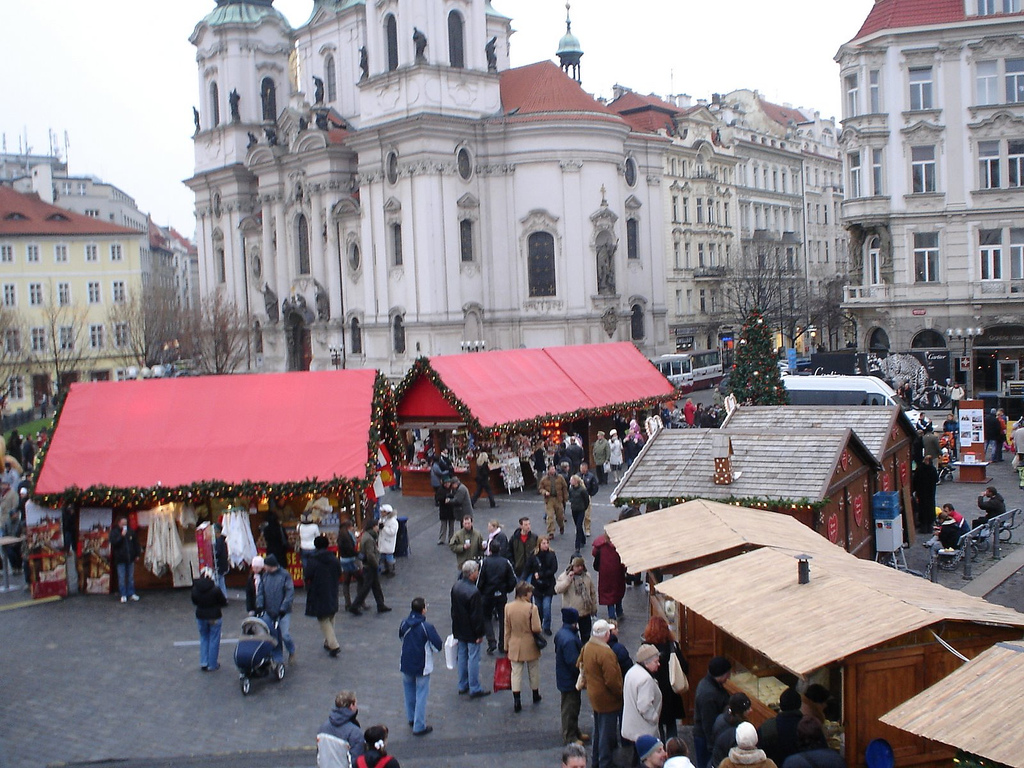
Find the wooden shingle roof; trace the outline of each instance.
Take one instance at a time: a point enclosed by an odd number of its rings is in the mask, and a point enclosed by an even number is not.
[[[788,405],[784,406],[740,406],[727,417],[723,427],[776,433],[782,430],[804,430],[808,428],[816,429],[837,430],[852,428],[876,459],[881,459],[893,428],[898,425],[912,435],[913,427],[899,406],[821,406],[805,407]]]
[[[842,451],[849,446],[862,455],[865,461],[874,465],[877,461],[851,429],[786,431],[773,433],[769,430],[710,429],[664,429],[651,438],[614,493],[614,498],[626,500],[703,498],[710,499],[748,498],[822,500],[826,494]],[[734,480],[730,485],[715,485],[712,438],[726,433],[732,440]]]
[[[997,644],[938,682],[881,717],[879,721],[913,734],[963,750],[1014,768],[1024,768],[1024,729],[1019,728],[1017,709],[1008,705],[1012,692],[1024,690],[1024,642],[1007,642]]]

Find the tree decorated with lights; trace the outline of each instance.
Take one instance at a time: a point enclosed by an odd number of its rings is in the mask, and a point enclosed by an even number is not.
[[[781,376],[772,347],[772,333],[759,310],[754,309],[749,314],[743,326],[735,356],[735,361],[730,378],[730,389],[740,404],[763,405],[788,405],[788,394],[782,382]]]

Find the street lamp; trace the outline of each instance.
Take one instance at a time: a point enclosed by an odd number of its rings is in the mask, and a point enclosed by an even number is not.
[[[807,329],[806,329],[809,335],[810,342],[809,347],[809,351],[811,355],[815,354],[816,350],[816,342],[817,328],[813,325],[809,325]]]
[[[984,329],[980,327],[969,327],[967,328],[947,328],[946,333],[947,337],[951,342],[954,338],[962,341],[963,347],[961,358],[967,358],[967,392],[969,397],[974,397],[973,364],[973,347],[970,355],[968,355],[968,344],[973,345],[973,340],[984,333]],[[964,367],[961,361],[961,370]]]
[[[329,350],[331,362],[335,369],[340,368],[342,357],[342,349],[338,346],[330,346]]]

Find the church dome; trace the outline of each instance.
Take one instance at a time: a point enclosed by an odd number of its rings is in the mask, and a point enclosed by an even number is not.
[[[556,52],[559,56],[567,54],[581,54],[583,53],[579,39],[573,34],[567,30],[566,34],[561,38]]]
[[[267,19],[275,19],[284,24],[286,28],[290,29],[287,19],[280,12],[273,8],[273,0],[217,0],[217,7],[205,17],[204,23],[210,26],[215,26],[227,24],[250,23],[257,23]]]

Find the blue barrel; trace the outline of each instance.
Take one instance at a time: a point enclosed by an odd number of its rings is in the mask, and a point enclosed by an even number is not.
[[[401,516],[397,518],[399,527],[396,540],[395,557],[408,557],[410,549],[409,544],[408,521],[408,516]]]
[[[892,492],[876,492],[872,498],[872,511],[875,520],[890,520],[899,517],[901,509],[900,500],[900,494],[897,490]]]

